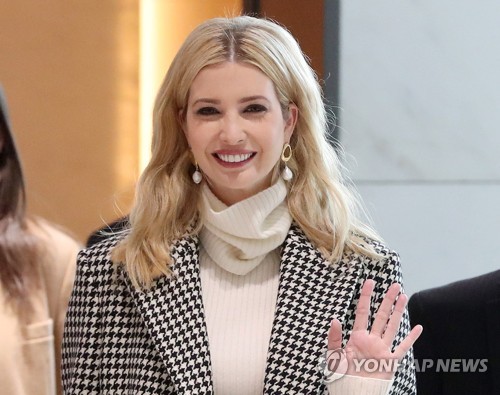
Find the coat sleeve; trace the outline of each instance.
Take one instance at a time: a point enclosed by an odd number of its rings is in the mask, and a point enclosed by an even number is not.
[[[378,260],[370,260],[366,267],[368,272],[366,278],[374,279],[376,283],[372,297],[371,314],[371,323],[375,314],[378,310],[383,299],[390,285],[397,282],[403,286],[403,281],[400,260],[398,254],[383,247],[378,252],[386,259]],[[413,349],[410,349],[401,361],[398,369],[394,377],[394,381],[389,394],[392,395],[411,395],[416,394],[416,382]],[[409,334],[411,327],[408,311],[406,308],[398,331],[393,344],[393,349]]]
[[[32,227],[33,231],[38,237],[43,246],[42,250],[43,254],[42,265],[43,291],[45,295],[44,303],[48,309],[50,316],[53,321],[54,352],[56,392],[58,395],[62,394],[61,371],[61,350],[64,322],[69,299],[72,289],[75,274],[77,254],[82,247],[72,238],[62,230],[40,218],[37,218]],[[40,360],[46,360],[39,354]]]
[[[63,388],[65,394],[98,394],[100,390],[99,384],[100,380],[99,369],[101,353],[100,338],[101,326],[100,307],[101,303],[100,290],[107,276],[99,269],[101,265],[94,260],[89,250],[83,250],[78,254],[76,275],[72,293],[70,298],[64,331],[62,355],[62,370]]]

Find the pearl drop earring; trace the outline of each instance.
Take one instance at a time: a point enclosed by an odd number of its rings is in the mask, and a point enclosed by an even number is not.
[[[199,167],[197,163],[195,163],[196,170],[195,171],[192,175],[193,182],[196,184],[200,184],[202,180],[203,177],[201,171],[200,173]]]
[[[286,143],[283,148],[281,157],[282,161],[286,164],[281,174],[282,178],[286,181],[290,181],[293,177],[293,175],[292,171],[288,168],[287,163],[291,158],[292,156],[292,150],[290,144]]]

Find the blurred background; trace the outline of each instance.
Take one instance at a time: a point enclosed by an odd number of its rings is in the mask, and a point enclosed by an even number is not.
[[[500,269],[497,253],[500,234],[500,132],[500,30],[498,23],[500,3],[489,0],[477,4],[463,0],[421,0],[417,2],[342,0],[18,0],[0,0],[0,81],[8,101],[11,122],[26,173],[29,211],[62,225],[83,242],[92,231],[128,212],[133,200],[134,185],[149,156],[152,105],[156,90],[173,56],[188,33],[203,20],[217,16],[233,16],[244,12],[269,17],[281,22],[295,35],[323,84],[326,101],[337,117],[337,127],[330,132],[345,146],[350,175],[362,195],[375,226],[390,246],[401,254],[407,293]]]

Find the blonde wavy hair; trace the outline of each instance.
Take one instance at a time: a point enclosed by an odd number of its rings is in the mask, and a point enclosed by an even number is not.
[[[310,240],[330,262],[338,262],[346,248],[369,255],[375,254],[362,237],[378,238],[375,232],[359,220],[359,201],[348,186],[342,174],[342,166],[337,153],[328,140],[328,120],[321,89],[316,76],[304,56],[297,42],[287,30],[272,21],[245,16],[231,18],[215,18],[202,23],[189,35],[174,59],[164,79],[156,99],[153,115],[152,158],[138,181],[135,203],[130,216],[131,230],[112,252],[112,258],[115,263],[123,263],[133,284],[138,288],[148,287],[156,276],[171,275],[172,260],[169,248],[180,238],[198,233],[202,225],[199,215],[200,187],[192,182],[191,175],[194,170],[187,141],[181,127],[181,118],[185,116],[191,83],[203,67],[223,62],[239,62],[255,66],[273,81],[279,101],[284,110],[293,102],[299,109],[298,121],[290,142],[294,154],[288,165],[295,175],[289,183],[287,202],[292,218]]]

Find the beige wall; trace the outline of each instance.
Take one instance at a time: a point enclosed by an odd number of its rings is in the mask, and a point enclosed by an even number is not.
[[[116,217],[115,200],[126,212],[130,203],[131,192],[137,173],[138,38],[138,0],[43,0],[0,1],[0,80],[7,96],[13,128],[24,165],[27,182],[30,211],[63,225],[83,240],[90,231],[101,225],[103,220]]]
[[[323,33],[324,25],[323,20],[324,0],[285,0],[260,0],[261,14],[277,21],[286,26],[297,39],[304,53],[310,58],[311,64],[320,78],[323,78]]]
[[[138,176],[139,134],[139,71],[140,59],[139,36],[139,0],[0,0],[0,80],[8,99],[11,119],[24,166],[27,181],[30,212],[63,225],[83,241],[92,230],[119,216],[121,211],[128,212],[132,200],[134,184]],[[214,16],[232,15],[241,9],[240,0],[156,0],[163,10],[164,26],[171,26],[166,30],[157,32],[174,50],[192,28],[202,20]],[[164,69],[169,60],[166,53]]]

